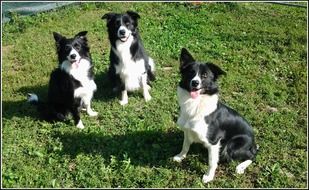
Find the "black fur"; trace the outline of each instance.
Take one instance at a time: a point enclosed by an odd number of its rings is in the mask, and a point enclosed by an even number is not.
[[[205,122],[209,125],[208,130],[207,137],[210,143],[215,144],[221,139],[222,148],[221,149],[222,151],[226,147],[227,154],[221,154],[221,161],[239,160],[241,161],[250,160],[254,160],[257,152],[257,148],[254,139],[254,135],[253,130],[246,120],[238,113],[236,111],[220,102],[218,102],[217,108],[214,112],[209,115],[205,117]]]

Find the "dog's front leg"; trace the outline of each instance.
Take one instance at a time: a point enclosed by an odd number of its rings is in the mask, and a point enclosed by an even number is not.
[[[207,174],[203,175],[203,182],[206,183],[207,183],[213,180],[215,173],[215,171],[218,165],[219,159],[220,141],[215,145],[212,145],[208,146],[208,158],[209,168]]]
[[[173,157],[173,160],[177,162],[181,162],[186,156],[189,150],[190,146],[192,142],[190,140],[186,131],[184,131],[184,138],[182,150],[179,154]]]
[[[143,74],[142,77],[142,85],[143,95],[146,102],[151,100],[151,97],[149,91],[151,87],[147,84],[147,74]]]
[[[91,105],[92,94],[87,94],[89,95],[83,98],[83,102],[85,105],[87,113],[89,116],[93,117],[98,115],[98,112],[92,110]]]
[[[120,104],[124,106],[125,105],[128,103],[128,99],[127,90],[124,89],[121,93],[122,93],[121,96],[122,96],[121,99]]]
[[[94,82],[95,81],[90,81],[92,82],[88,84],[87,88],[85,87],[80,87],[76,89],[74,93],[74,97],[80,97],[82,101],[82,110],[85,106],[87,112],[89,116],[97,116],[98,114],[98,113],[92,110],[91,107],[91,100],[93,96],[93,91],[97,90],[96,89],[96,86]]]
[[[83,129],[84,127],[84,126],[80,118],[80,114],[78,108],[79,107],[75,105],[76,106],[74,106],[71,108],[71,112],[73,116],[74,122],[77,128]]]

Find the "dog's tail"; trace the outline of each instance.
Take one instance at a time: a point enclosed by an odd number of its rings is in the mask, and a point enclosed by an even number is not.
[[[27,96],[27,101],[32,105],[36,106],[38,111],[43,118],[45,118],[44,116],[48,115],[49,109],[47,105],[45,104],[47,103],[45,103],[40,100],[39,101],[38,95],[37,95],[33,93],[28,93]]]
[[[154,81],[156,77],[155,76],[155,65],[153,59],[149,57],[148,64],[149,68],[147,70],[148,79],[151,81]]]
[[[27,96],[27,100],[30,104],[35,105],[39,105],[39,100],[37,95],[32,93],[28,93]]]
[[[36,94],[32,93],[28,93],[27,96],[27,100],[31,105],[35,105],[36,106],[41,118],[44,120],[49,121],[54,121],[56,120],[61,121],[65,120],[65,116],[63,114],[55,112],[52,108],[45,103],[39,100],[38,96]]]

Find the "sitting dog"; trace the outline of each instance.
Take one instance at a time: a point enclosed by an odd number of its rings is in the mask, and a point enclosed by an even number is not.
[[[107,24],[109,39],[111,45],[110,58],[110,64],[108,74],[111,82],[114,87],[113,90],[121,90],[121,99],[120,104],[125,106],[128,102],[128,97],[127,92],[142,89],[145,101],[151,100],[151,97],[149,93],[150,87],[150,81],[155,80],[154,70],[155,70],[153,61],[147,54],[143,46],[141,38],[139,34],[138,27],[138,19],[140,18],[139,14],[132,11],[128,11],[124,14],[110,13],[105,14],[102,18],[107,20]]]
[[[48,98],[46,103],[41,102],[36,94],[28,94],[28,101],[33,104],[38,106],[38,110],[42,118],[43,119],[49,121],[64,121],[68,113],[72,114],[76,126],[82,129],[84,126],[80,118],[80,109],[84,107],[90,116],[95,116],[99,114],[91,109],[91,102],[93,95],[97,88],[94,80],[93,67],[86,36],[87,32],[86,30],[75,35],[74,38],[67,38],[55,32],[53,34],[56,44],[59,66],[51,74],[49,82]]]
[[[173,157],[173,161],[181,162],[186,156],[192,143],[202,143],[208,150],[208,158],[209,166],[208,173],[203,176],[203,182],[206,183],[213,180],[220,157],[221,161],[239,160],[243,162],[237,166],[236,173],[243,173],[246,168],[251,164],[257,153],[257,147],[255,143],[253,130],[245,119],[239,115],[236,111],[220,102],[219,100],[217,80],[220,75],[225,74],[219,67],[211,63],[202,63],[196,62],[189,52],[183,48],[180,57],[180,66],[181,80],[177,90],[178,100],[180,107],[180,115],[177,123],[184,132],[184,138],[182,150],[179,154]]]

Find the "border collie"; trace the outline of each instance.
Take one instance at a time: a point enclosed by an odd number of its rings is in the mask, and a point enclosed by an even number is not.
[[[92,110],[90,105],[93,95],[97,88],[94,80],[93,67],[86,36],[87,31],[81,31],[72,38],[67,38],[55,32],[53,34],[55,40],[58,57],[59,65],[51,74],[49,84],[48,95],[48,99],[46,103],[41,102],[36,94],[28,94],[28,101],[33,104],[38,106],[38,110],[42,118],[43,119],[49,121],[64,121],[69,112],[72,114],[75,124],[79,128],[85,128],[80,118],[80,109],[85,108],[89,116],[96,116],[98,113]]]
[[[203,176],[203,182],[206,183],[213,180],[219,160],[224,161],[238,160],[243,162],[236,167],[236,172],[240,174],[250,165],[255,158],[257,151],[257,147],[255,143],[253,130],[245,119],[233,109],[225,105],[219,101],[218,88],[216,82],[219,76],[226,73],[217,66],[211,63],[204,64],[195,61],[188,51],[183,48],[180,57],[180,66],[181,80],[177,90],[178,100],[180,107],[180,115],[177,123],[184,132],[184,138],[182,150],[179,154],[173,157],[173,161],[181,162],[186,156],[192,143],[202,143],[208,150],[208,158],[209,166],[208,173]]]
[[[102,19],[107,19],[107,24],[109,39],[111,45],[110,58],[110,64],[108,74],[113,86],[114,86],[113,91],[120,90],[122,95],[120,104],[125,106],[128,102],[128,97],[127,92],[142,89],[145,101],[151,100],[151,97],[149,93],[150,87],[150,81],[155,80],[154,71],[155,70],[153,61],[147,54],[143,46],[141,38],[138,29],[138,19],[140,18],[139,14],[132,11],[128,11],[124,14],[108,13],[102,16]]]

